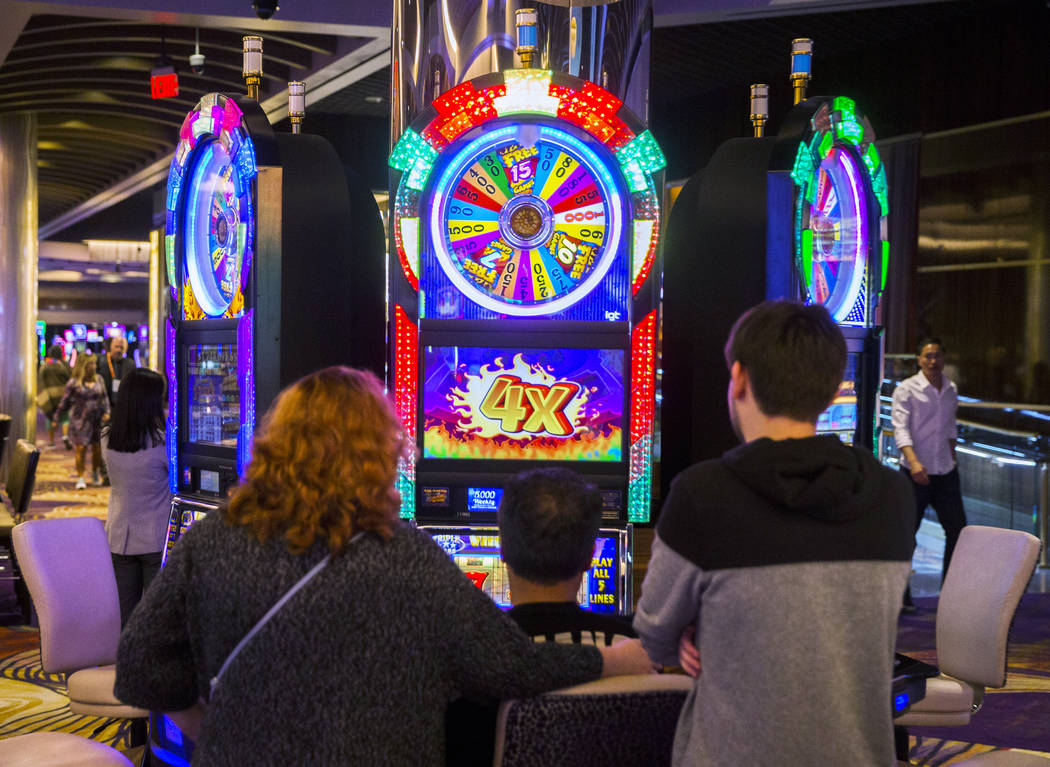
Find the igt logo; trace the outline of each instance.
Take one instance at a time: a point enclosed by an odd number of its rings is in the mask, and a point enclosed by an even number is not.
[[[580,386],[573,382],[559,382],[552,385],[525,383],[516,375],[501,375],[496,377],[479,408],[482,415],[492,420],[501,422],[502,429],[507,433],[526,432],[536,434],[544,432],[561,437],[570,436],[575,428],[563,411],[580,390]]]

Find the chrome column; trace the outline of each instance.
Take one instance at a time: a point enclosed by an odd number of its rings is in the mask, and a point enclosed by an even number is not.
[[[638,116],[648,121],[652,20],[652,0],[622,0],[606,3],[584,0],[549,0],[544,2],[481,0],[395,0],[392,28],[392,123],[391,146],[420,112],[427,107],[436,96],[470,78],[519,66],[514,53],[516,42],[515,16],[518,9],[533,8],[538,16],[537,50],[532,59],[532,67],[552,69],[590,80],[615,94]]]
[[[13,418],[8,445],[20,438],[35,439],[36,415],[35,401],[38,354],[35,328],[38,298],[38,244],[36,117],[33,113],[0,114],[0,361],[0,412],[8,413]]]

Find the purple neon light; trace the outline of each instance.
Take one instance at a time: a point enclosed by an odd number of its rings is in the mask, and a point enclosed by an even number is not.
[[[237,445],[237,468],[238,476],[243,477],[251,458],[251,441],[254,433],[255,417],[254,357],[253,348],[253,325],[254,309],[250,309],[238,321],[237,332],[238,382],[241,402],[240,411],[241,423],[238,434]]]
[[[837,314],[842,314],[842,318],[836,315],[835,320],[841,322],[850,311],[856,302],[857,295],[860,289],[863,277],[867,269],[866,255],[868,216],[866,201],[862,199],[860,193],[861,185],[856,173],[857,168],[852,154],[847,151],[839,151],[839,157],[849,179],[849,187],[850,193],[853,198],[853,208],[857,213],[858,233],[856,239],[856,247],[851,278],[851,283],[847,301],[843,303],[842,308]]]
[[[169,467],[169,488],[172,493],[176,493],[178,486],[177,434],[178,414],[178,389],[177,362],[176,330],[174,324],[169,320],[166,324],[167,373],[169,389],[169,413],[166,428],[167,444]]]

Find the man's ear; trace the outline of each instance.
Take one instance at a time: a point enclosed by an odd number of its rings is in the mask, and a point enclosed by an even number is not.
[[[733,399],[739,400],[744,398],[749,382],[748,375],[746,370],[739,361],[734,361],[730,369],[730,392]]]

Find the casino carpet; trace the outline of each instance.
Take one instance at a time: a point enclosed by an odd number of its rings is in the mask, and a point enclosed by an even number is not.
[[[917,765],[949,765],[989,750],[1010,749],[1050,753],[1050,594],[1026,594],[1021,601],[1010,637],[1008,683],[1002,691],[989,691],[983,708],[966,728],[911,728],[910,764]],[[19,626],[0,627],[0,738],[42,730],[73,732],[114,745],[135,761],[141,750],[128,748],[128,722],[77,716],[68,711],[64,675],[43,673],[39,665],[39,638],[36,629]],[[37,484],[27,518],[91,515],[104,519],[109,491],[108,487],[75,491],[72,455],[60,446],[56,449],[43,448],[37,475]],[[901,617],[897,649],[924,660],[935,661],[935,597],[915,599],[920,611]],[[639,583],[645,573],[635,573]]]

